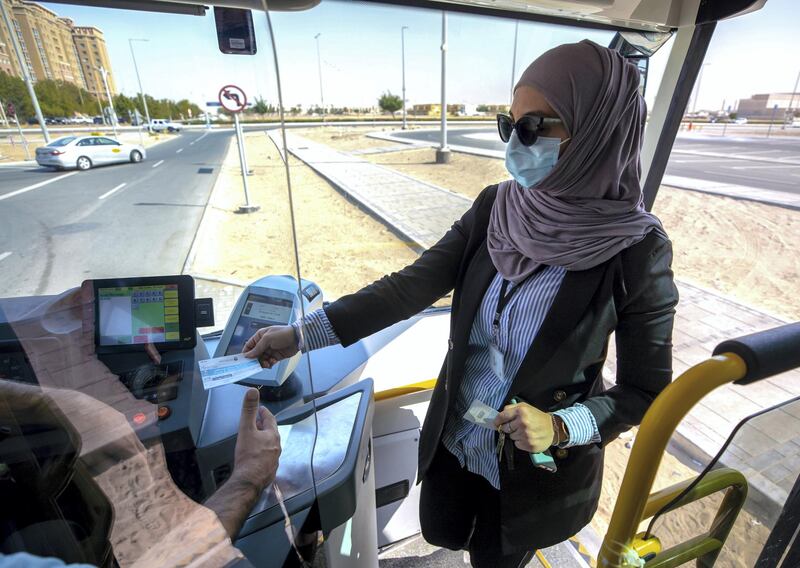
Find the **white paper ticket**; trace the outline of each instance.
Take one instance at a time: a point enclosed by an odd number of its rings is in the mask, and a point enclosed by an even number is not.
[[[261,366],[258,359],[249,359],[240,354],[228,356],[199,361],[198,364],[200,371],[203,384],[205,390],[228,384],[237,382],[248,378],[262,370]]]
[[[494,420],[498,414],[498,411],[489,406],[477,399],[475,399],[465,414],[464,419],[483,427],[493,430],[497,430],[494,425]]]

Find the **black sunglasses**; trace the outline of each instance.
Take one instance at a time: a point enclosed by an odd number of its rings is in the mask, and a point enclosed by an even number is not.
[[[525,115],[515,122],[513,120],[511,116],[504,114],[497,114],[497,123],[499,135],[502,141],[506,144],[510,139],[512,132],[516,129],[518,138],[524,146],[530,146],[535,143],[541,131],[547,126],[561,124],[561,120],[557,118],[544,117],[531,114]]]

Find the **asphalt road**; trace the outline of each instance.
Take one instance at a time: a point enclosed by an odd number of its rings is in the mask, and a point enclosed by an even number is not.
[[[146,160],[138,164],[121,164],[101,167],[84,172],[58,171],[32,166],[0,166],[0,297],[57,293],[80,284],[86,278],[180,274],[232,135],[231,131],[192,131],[148,149]]]
[[[800,136],[788,138],[732,137],[681,135],[676,140],[666,173],[672,175],[800,194]],[[483,127],[448,130],[448,144],[505,152],[505,144],[501,142],[494,127]],[[395,134],[400,137],[429,142],[439,142],[440,135],[438,130],[417,130]],[[766,160],[787,160],[795,163],[775,163]],[[707,154],[722,154],[713,156]]]

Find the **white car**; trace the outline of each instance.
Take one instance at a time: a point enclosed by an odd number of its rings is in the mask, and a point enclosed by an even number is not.
[[[163,119],[152,119],[150,125],[150,130],[157,132],[167,131],[168,132],[177,132],[181,130],[183,126],[182,124],[173,122],[171,120]]]
[[[67,136],[55,140],[46,146],[36,148],[36,160],[39,165],[53,167],[58,169],[73,168],[80,170],[87,170],[95,166],[121,162],[129,162],[138,163],[146,158],[145,148],[137,144],[123,143],[109,137],[101,136]]]

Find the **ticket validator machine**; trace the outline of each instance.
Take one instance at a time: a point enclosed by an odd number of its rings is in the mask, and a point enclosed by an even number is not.
[[[275,325],[287,325],[299,318],[302,313],[308,313],[322,307],[322,293],[317,285],[307,280],[302,280],[299,295],[297,280],[287,275],[263,277],[252,284],[242,293],[230,315],[229,319],[213,356],[218,357],[241,353],[246,342],[258,329]],[[264,387],[281,387],[291,375],[301,358],[301,353],[279,362],[270,369],[264,369],[247,380],[247,384]]]

